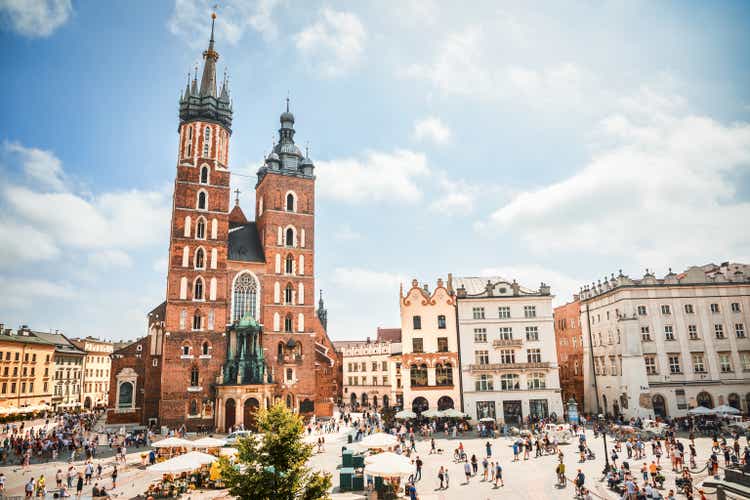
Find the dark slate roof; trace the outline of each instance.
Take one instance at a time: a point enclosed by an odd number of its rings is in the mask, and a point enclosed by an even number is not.
[[[86,355],[85,351],[81,350],[74,345],[68,338],[61,334],[56,334],[33,331],[30,333],[48,344],[54,344],[56,352],[64,354],[81,355]]]
[[[228,259],[233,260],[251,262],[265,262],[265,257],[255,222],[251,222],[237,227],[230,230],[228,241]]]

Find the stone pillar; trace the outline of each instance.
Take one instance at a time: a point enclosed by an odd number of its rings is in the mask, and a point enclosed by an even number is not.
[[[244,424],[244,402],[239,396],[235,398],[236,404],[236,409],[235,425]]]
[[[214,413],[215,422],[215,426],[218,432],[225,432],[224,425],[224,402],[220,399],[216,399],[216,405]]]

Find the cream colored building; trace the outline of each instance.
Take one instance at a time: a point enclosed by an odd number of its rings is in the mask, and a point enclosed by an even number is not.
[[[631,417],[684,416],[690,408],[700,405],[712,408],[726,403],[747,413],[750,408],[750,340],[748,329],[750,322],[750,265],[725,263],[719,266],[712,264],[692,267],[679,274],[670,272],[661,279],[648,270],[641,279],[632,279],[620,272],[581,289],[581,320],[584,348],[584,390],[585,412],[597,413],[597,398],[603,412]]]
[[[459,381],[459,366],[455,294],[451,291],[450,277],[446,287],[442,279],[438,279],[436,288],[431,293],[427,284],[420,286],[416,279],[412,281],[411,288],[405,292],[402,285],[400,293],[400,308],[402,339],[401,367],[400,369],[403,388],[403,408],[419,413],[428,409],[442,410],[452,408],[460,410],[461,403]]]
[[[110,356],[113,351],[113,343],[90,337],[72,340],[75,345],[86,353],[83,362],[83,378],[81,402],[85,409],[108,406],[108,400],[111,360]]]
[[[337,349],[342,355],[343,377],[343,402],[353,408],[376,408],[392,406],[395,402],[394,380],[393,375],[395,362],[393,356],[400,353],[401,343],[368,341],[355,341],[335,342]]]
[[[33,335],[31,331],[23,327],[18,330],[7,329],[0,323],[0,408],[18,410],[27,407],[46,405],[51,407],[53,386],[52,381],[54,361],[55,346]]]
[[[482,418],[490,418],[499,423],[518,425],[530,418],[563,417],[563,411],[553,321],[552,297],[549,286],[543,283],[536,291],[500,277],[466,277],[455,279],[458,314],[464,410],[474,422]]]

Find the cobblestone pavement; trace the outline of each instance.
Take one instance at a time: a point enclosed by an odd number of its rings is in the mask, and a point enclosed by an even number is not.
[[[553,455],[512,462],[511,438],[484,439],[467,435],[453,439],[444,439],[441,434],[436,440],[437,446],[445,451],[439,455],[429,455],[430,440],[417,441],[417,454],[424,462],[422,479],[416,483],[420,498],[444,500],[464,498],[474,500],[504,497],[510,498],[557,499],[574,497],[574,487],[569,483],[566,489],[557,489],[555,471],[557,457]],[[104,469],[102,482],[114,498],[133,498],[144,491],[150,482],[158,480],[159,476],[147,472],[141,464],[141,455],[146,449],[130,449],[126,466],[119,465],[118,487],[111,491],[111,464],[115,461],[111,456],[98,459],[93,463],[102,462]],[[601,438],[595,439],[589,430],[588,435],[589,445],[596,455],[596,460],[578,464],[577,444],[562,445],[568,477],[573,477],[579,467],[586,476],[586,484],[597,497],[611,499],[618,497],[600,482],[604,461],[603,443]],[[339,481],[337,467],[341,464],[340,454],[343,446],[357,446],[345,444],[348,430],[335,434],[327,434],[325,451],[314,455],[310,461],[311,467],[333,473],[333,496],[337,500],[363,498],[363,493],[343,493],[338,491]],[[56,469],[67,471],[68,462],[63,460],[54,463],[32,464],[30,471],[23,472],[18,464],[0,467],[7,479],[6,495],[23,496],[24,484],[32,477],[37,478],[44,473],[49,490],[54,489]],[[486,441],[492,442],[492,457],[502,463],[505,486],[496,488],[481,478],[481,460],[485,454]],[[460,442],[463,444],[469,458],[474,453],[480,462],[478,475],[466,482],[462,463],[452,461],[453,451]],[[711,443],[709,438],[697,438],[698,465],[701,469],[709,456]],[[450,483],[448,489],[438,490],[437,471],[441,465],[449,470]],[[675,473],[671,471],[669,460],[662,457],[666,478],[664,494],[674,486]],[[205,499],[225,497],[226,491],[209,491],[188,495],[192,499]],[[637,475],[644,460],[630,460],[631,469]],[[694,478],[696,484],[707,478],[704,470]],[[90,497],[92,485],[85,486],[83,499]],[[83,470],[83,460],[73,463],[79,471]],[[649,444],[645,463],[652,461]],[[316,434],[305,439],[313,443],[317,438]],[[611,453],[612,440],[608,438],[608,446]],[[625,456],[624,449],[620,459]]]

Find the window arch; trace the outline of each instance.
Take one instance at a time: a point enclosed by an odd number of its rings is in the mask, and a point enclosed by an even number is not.
[[[182,276],[180,280],[180,289],[179,296],[181,300],[186,300],[187,298],[187,294],[188,282],[187,277]]]
[[[284,319],[284,331],[287,332],[292,332],[293,330],[293,322],[291,314],[287,314]]]
[[[202,277],[197,277],[194,283],[193,300],[204,300],[204,283]]]
[[[134,405],[133,397],[134,387],[134,383],[127,381],[121,383],[118,389],[118,408],[132,408]]]
[[[285,288],[284,295],[284,303],[290,305],[288,304],[293,304],[294,292],[293,286],[290,282]]]
[[[189,356],[191,348],[189,344],[186,343],[181,346],[181,355],[184,356]]]
[[[542,389],[546,388],[546,377],[544,373],[532,373],[527,376],[527,386],[529,390],[536,389]]]
[[[294,258],[292,254],[288,254],[285,260],[285,273],[289,274],[293,274],[294,270]]]
[[[295,245],[295,231],[293,227],[288,227],[285,232],[285,243],[284,241],[285,246],[290,247],[294,247]]]
[[[201,314],[199,310],[194,311],[193,322],[193,330],[201,330],[202,328],[202,318]]]
[[[191,234],[191,218],[189,215],[185,217],[184,222],[184,237],[189,237]]]
[[[410,366],[410,374],[411,386],[426,386],[428,382],[427,368],[426,364],[418,365],[414,364]]]
[[[198,239],[206,239],[206,220],[202,217],[201,217],[197,220],[196,227],[195,238]]]
[[[273,331],[278,332],[280,329],[280,316],[278,312],[275,312],[273,318]]]
[[[197,209],[200,210],[207,210],[208,204],[208,195],[205,190],[200,190],[197,195]]]
[[[194,265],[195,269],[205,269],[205,252],[202,247],[201,249],[200,246],[196,251],[194,261]]]
[[[180,330],[185,330],[186,328],[187,315],[187,311],[184,309],[180,310],[179,323]]]
[[[190,377],[190,386],[195,387],[199,386],[199,371],[198,367],[194,366],[193,366],[191,370]]]
[[[182,263],[182,267],[188,267],[189,265],[189,254],[190,250],[188,246],[183,247]]]
[[[243,272],[236,276],[233,287],[233,321],[236,322],[240,320],[248,314],[257,319],[257,310],[258,282],[254,275],[248,272]]]
[[[210,347],[208,342],[206,341],[204,341],[201,348],[201,354],[205,356],[209,355]]]
[[[200,174],[200,181],[199,179],[200,184],[209,184],[209,168],[206,164],[201,167]]]
[[[280,341],[277,346],[277,357],[279,362],[283,362],[284,352],[284,343]]]
[[[193,130],[193,126],[191,125],[187,127],[186,153],[186,157],[191,157],[192,155],[192,148]]]
[[[207,124],[204,129],[203,153],[202,156],[204,157],[208,157],[209,155],[211,135],[211,129]]]
[[[196,400],[192,400],[190,402],[189,413],[192,417],[198,414],[198,405]]]
[[[453,385],[453,375],[452,366],[449,362],[444,364],[436,364],[436,385]]]
[[[501,390],[520,390],[519,374],[502,374],[500,377],[501,386]]]
[[[298,330],[299,332],[303,332],[304,330],[304,315],[303,313],[299,313],[298,316]]]
[[[295,193],[291,191],[287,193],[286,198],[286,211],[291,212],[296,212],[297,202]]]

